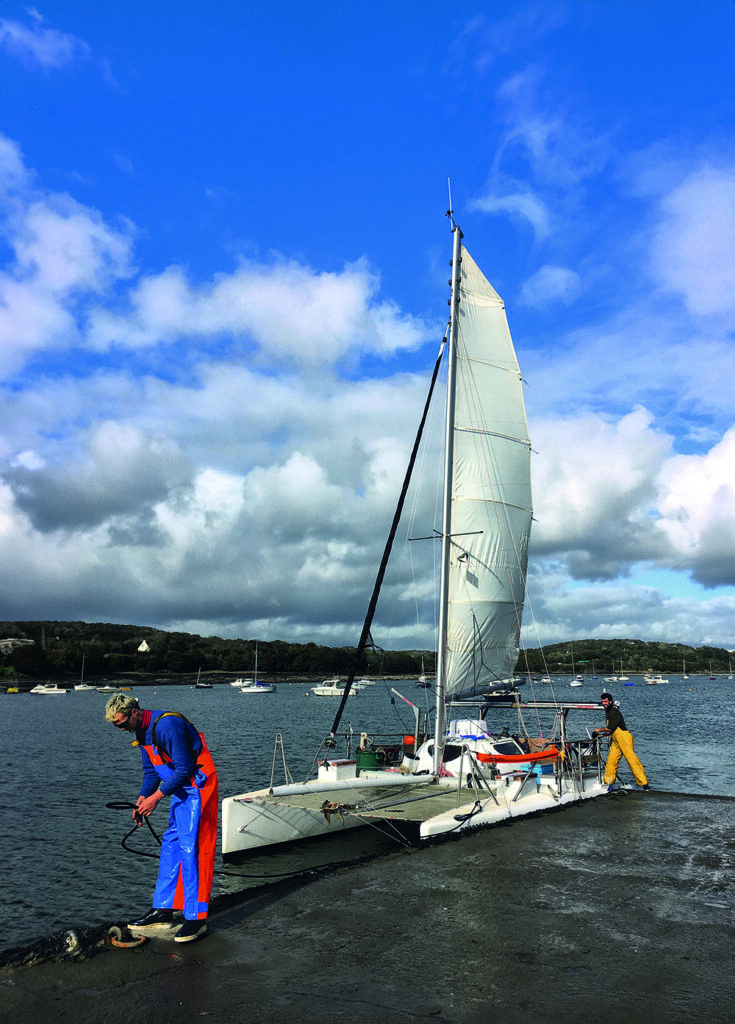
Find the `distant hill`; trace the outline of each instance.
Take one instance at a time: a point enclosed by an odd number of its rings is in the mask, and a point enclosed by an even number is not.
[[[124,672],[185,673],[220,671],[242,674],[252,668],[257,640],[227,639],[161,630],[147,626],[60,621],[0,622],[0,669],[7,676],[18,674],[22,676],[80,675],[83,656],[85,677],[108,676]],[[258,674],[348,675],[356,650],[352,647],[333,648],[310,643],[304,644],[258,640]],[[356,670],[362,674],[418,675],[423,657],[427,671],[433,671],[434,654],[426,651],[371,651],[364,652]],[[8,645],[10,639],[34,641],[30,644]]]
[[[709,646],[695,647],[688,645],[625,639],[602,640],[588,639],[550,645],[541,649],[530,649],[525,652],[528,669],[533,675],[545,672],[572,674],[572,662],[575,673],[600,676],[644,673],[650,670],[662,673],[681,674],[684,661],[687,673],[695,675],[709,673],[720,674],[729,672],[730,654],[727,649]],[[525,671],[524,651],[522,652],[517,671]]]
[[[80,675],[83,656],[86,676],[110,676],[120,672],[189,673],[219,671],[241,674],[252,666],[257,640],[227,639],[177,632],[170,632],[147,626],[60,621],[0,622],[0,670],[6,677],[18,674],[22,676]],[[621,639],[607,640],[585,639],[522,651],[516,671],[523,674],[571,673],[573,660],[575,672],[600,676],[624,674],[638,674],[650,670],[663,673],[681,673],[684,660],[689,674],[722,674],[729,671],[729,652],[723,648]],[[355,648],[259,640],[258,645],[258,666],[262,674],[347,675],[355,655]],[[435,652],[415,650],[401,651],[365,651],[356,671],[362,674],[397,676],[418,674],[423,660],[427,672],[435,672]],[[34,641],[20,645],[7,644],[10,639]]]

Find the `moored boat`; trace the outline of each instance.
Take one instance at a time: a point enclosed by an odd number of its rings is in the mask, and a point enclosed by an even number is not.
[[[419,840],[464,831],[598,796],[607,791],[602,781],[600,741],[588,733],[574,740],[566,727],[571,710],[601,714],[600,704],[521,701],[512,677],[518,656],[531,519],[530,448],[520,374],[502,301],[465,248],[459,228],[452,219],[453,247],[449,329],[440,349],[421,422],[353,661],[357,667],[368,643],[381,584],[405,501],[441,361],[447,364],[442,524],[430,536],[441,539],[438,635],[434,709],[422,712],[397,690],[391,691],[414,710],[414,726],[411,734],[388,738],[363,731],[357,743],[348,729],[344,754],[335,755],[342,712],[354,690],[355,667],[343,685],[332,679],[311,691],[334,687],[341,698],[330,733],[314,760],[318,764],[317,777],[295,783],[286,768],[286,783],[277,786],[273,766],[269,786],[222,800],[222,856],[313,836],[335,833],[370,823],[415,832]],[[549,719],[546,737],[537,732],[541,716]],[[272,763],[283,750],[279,735]]]
[[[38,684],[32,688],[29,692],[33,694],[52,695],[66,694],[68,691],[65,687],[60,687],[55,683],[49,683],[43,684]]]
[[[276,685],[272,683],[265,683],[258,680],[258,643],[256,642],[253,664],[252,677],[249,681],[241,681],[240,691],[244,694],[273,693],[277,691]]]

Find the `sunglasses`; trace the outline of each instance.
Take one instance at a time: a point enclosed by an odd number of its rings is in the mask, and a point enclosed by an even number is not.
[[[112,724],[117,728],[121,730],[125,730],[130,720],[131,715],[129,714],[124,721],[120,722],[113,722]]]

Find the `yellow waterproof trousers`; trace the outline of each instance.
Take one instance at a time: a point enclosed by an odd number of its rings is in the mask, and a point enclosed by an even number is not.
[[[619,728],[612,733],[609,754],[605,765],[604,778],[605,784],[610,785],[614,783],[617,775],[617,769],[620,759],[624,756],[631,770],[638,785],[644,786],[648,784],[646,773],[634,750],[634,742],[631,733]]]

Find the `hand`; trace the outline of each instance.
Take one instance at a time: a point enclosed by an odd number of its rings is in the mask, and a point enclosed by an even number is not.
[[[136,808],[133,815],[135,819],[140,818],[139,825],[144,817],[149,817],[164,795],[159,789],[151,795],[147,797],[139,796],[137,801]]]

